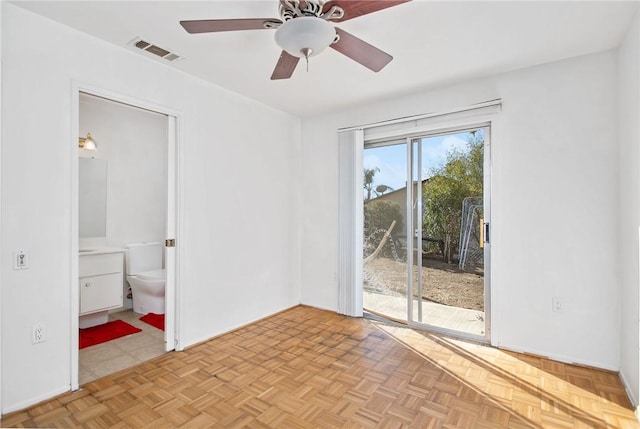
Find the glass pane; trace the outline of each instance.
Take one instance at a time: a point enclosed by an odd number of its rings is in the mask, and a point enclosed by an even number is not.
[[[365,311],[392,319],[407,320],[407,312],[406,213],[407,153],[406,144],[400,144],[369,148],[365,148],[363,161],[364,171],[364,187],[363,191],[364,207],[364,270],[363,274],[364,286],[363,306]]]
[[[424,138],[420,140],[420,148],[414,150],[415,168],[422,173],[416,176],[416,182],[420,179],[422,186],[421,195],[414,195],[415,219],[421,219],[421,244],[416,243],[413,283],[414,301],[413,321],[472,334],[484,335],[484,265],[482,228],[483,218],[483,182],[484,131],[480,129],[474,131]]]

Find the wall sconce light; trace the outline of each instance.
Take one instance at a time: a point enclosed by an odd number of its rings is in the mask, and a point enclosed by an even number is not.
[[[80,137],[79,140],[79,148],[91,151],[97,151],[97,145],[89,133],[88,132],[86,138]]]

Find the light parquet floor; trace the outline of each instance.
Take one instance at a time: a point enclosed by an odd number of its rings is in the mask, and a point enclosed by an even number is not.
[[[169,353],[153,360],[84,385],[82,389],[5,417],[0,422],[1,427],[76,427],[99,428],[151,427],[220,428],[491,428],[640,428],[616,374],[551,361],[365,320],[344,317],[331,312],[299,306],[178,353]]]

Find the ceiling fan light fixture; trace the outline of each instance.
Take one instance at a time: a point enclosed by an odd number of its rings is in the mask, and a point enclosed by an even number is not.
[[[336,31],[332,24],[321,18],[310,16],[304,16],[288,20],[281,24],[275,32],[275,41],[281,48],[291,55],[301,58],[306,58],[319,54],[333,42],[336,36]]]

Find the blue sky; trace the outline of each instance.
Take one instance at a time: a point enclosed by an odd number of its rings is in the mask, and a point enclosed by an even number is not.
[[[381,170],[374,177],[374,187],[383,184],[398,190],[406,185],[406,162],[407,153],[405,144],[396,145],[365,149],[363,163],[364,168],[372,168],[376,167]],[[469,132],[426,138],[422,139],[422,155],[423,160],[422,179],[428,178],[430,169],[444,165],[447,153],[455,149],[466,151]]]

